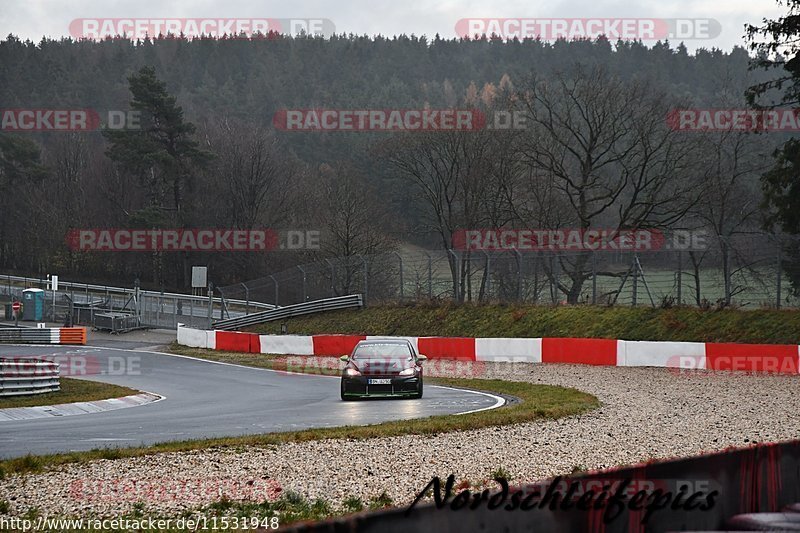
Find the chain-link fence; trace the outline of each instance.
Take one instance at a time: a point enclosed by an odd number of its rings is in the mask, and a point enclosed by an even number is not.
[[[791,279],[800,275],[800,239],[759,234],[709,238],[706,249],[637,252],[625,251],[442,251],[419,250],[321,260],[250,281],[219,288],[225,298],[282,305],[355,293],[363,294],[368,304],[409,300],[429,300],[523,302],[546,305],[574,304],[723,307],[799,307],[800,301],[793,293]]]
[[[33,288],[45,290],[41,321],[79,324],[96,326],[98,315],[131,316],[137,320],[127,322],[138,327],[177,328],[178,323],[201,328],[209,327],[212,320],[241,316],[247,313],[261,311],[271,307],[263,304],[226,300],[220,297],[196,296],[173,293],[139,290],[132,288],[113,287],[61,281],[54,296],[47,279],[30,278],[5,275],[0,277],[0,301],[5,309],[0,309],[0,317],[11,321],[10,308],[12,300],[22,300],[24,289]]]

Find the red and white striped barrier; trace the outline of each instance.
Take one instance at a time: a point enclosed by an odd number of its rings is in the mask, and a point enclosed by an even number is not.
[[[408,339],[419,352],[431,359],[474,361],[587,364],[606,366],[644,366],[689,369],[733,370],[770,373],[798,374],[800,365],[800,345],[769,345],[656,341],[631,341],[607,339],[561,338],[480,338],[458,337],[399,337],[344,335],[261,335],[253,333],[196,330],[178,325],[178,343],[186,346],[239,352],[292,355],[336,356],[350,353],[358,342],[365,339]]]

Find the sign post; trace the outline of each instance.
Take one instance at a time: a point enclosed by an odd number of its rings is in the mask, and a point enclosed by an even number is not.
[[[192,287],[193,294],[197,293],[198,295],[202,294],[200,290],[195,291],[195,289],[200,289],[208,287],[208,278],[207,274],[208,268],[205,266],[193,266],[192,269],[191,287]]]
[[[58,289],[58,275],[48,275],[49,283],[48,282],[49,287],[52,291],[53,298],[52,313],[52,321],[56,323],[56,292]]]
[[[12,304],[12,309],[14,316],[15,322],[15,326],[18,326],[19,316],[19,315],[21,308],[21,302],[15,300]]]

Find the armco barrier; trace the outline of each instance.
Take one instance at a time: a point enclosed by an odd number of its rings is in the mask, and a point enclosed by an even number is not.
[[[0,359],[0,396],[14,396],[40,394],[48,392],[54,392],[60,390],[59,373],[59,364],[55,362],[32,359],[16,359]]]
[[[212,324],[216,330],[233,330],[268,322],[327,311],[359,308],[363,307],[363,298],[361,294],[342,296],[305,302],[277,308],[244,316],[217,321]]]
[[[71,328],[0,328],[0,343],[23,344],[86,344],[87,338],[86,328],[78,327]]]
[[[589,531],[609,533],[623,533],[677,531],[718,531],[726,529],[726,521],[736,514],[758,512],[777,512],[784,506],[800,501],[800,440],[782,443],[768,444],[687,458],[641,464],[617,469],[571,476],[557,485],[546,481],[517,489],[529,489],[524,495],[540,489],[540,495],[525,509],[506,510],[510,497],[492,511],[488,504],[497,493],[493,492],[474,509],[455,496],[462,491],[455,488],[446,503],[438,509],[434,503],[419,504],[408,514],[407,507],[358,514],[316,523],[305,523],[285,528],[287,532],[405,533],[409,531],[465,532],[508,531],[554,532]],[[618,515],[606,514],[610,497],[600,507],[581,505],[579,497],[593,490],[597,503],[603,486],[620,487],[625,481],[624,505],[613,505]],[[574,482],[578,483],[569,508],[563,506],[566,490]],[[560,496],[554,506],[555,493],[551,491],[548,503],[540,504],[551,487],[558,487]],[[635,493],[644,490],[647,498],[634,504]],[[444,484],[450,472],[439,472],[444,494]],[[462,507],[455,511],[451,505],[459,499]],[[419,493],[424,486],[412,487]],[[648,513],[648,504],[655,510]]]
[[[640,366],[694,369],[730,370],[773,373],[798,374],[800,365],[800,347],[796,345],[760,345],[717,343],[636,341],[605,339],[557,338],[477,338],[368,336],[354,335],[260,335],[252,333],[195,330],[178,325],[178,343],[188,346],[242,352],[293,355],[336,356],[350,353],[359,340],[396,339],[408,339],[422,353],[432,359],[452,359],[472,361],[560,363],[612,366]]]

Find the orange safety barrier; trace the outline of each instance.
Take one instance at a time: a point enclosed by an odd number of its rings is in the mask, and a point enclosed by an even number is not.
[[[83,327],[69,327],[67,328],[60,328],[59,334],[60,344],[78,344],[85,345],[87,341],[87,330]]]

